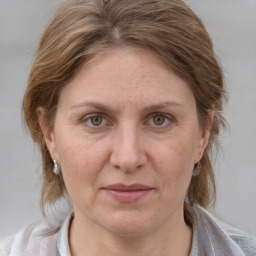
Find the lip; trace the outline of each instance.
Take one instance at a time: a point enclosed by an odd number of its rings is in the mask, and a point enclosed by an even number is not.
[[[125,203],[129,203],[136,202],[142,199],[148,195],[153,189],[153,188],[146,185],[140,184],[133,184],[129,185],[121,184],[113,184],[103,188],[107,193],[109,195],[114,199],[120,202]]]

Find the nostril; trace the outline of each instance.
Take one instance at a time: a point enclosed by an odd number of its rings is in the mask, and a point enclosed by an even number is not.
[[[117,169],[121,170],[125,172],[132,172],[138,170],[139,170],[144,167],[147,161],[146,155],[143,152],[130,154],[123,154],[119,152],[113,152],[110,158],[110,164],[116,169]]]

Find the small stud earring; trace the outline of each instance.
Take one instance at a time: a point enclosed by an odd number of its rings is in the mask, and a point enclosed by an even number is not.
[[[60,167],[57,165],[56,160],[53,160],[54,165],[53,170],[53,172],[57,175],[61,174],[60,173]]]

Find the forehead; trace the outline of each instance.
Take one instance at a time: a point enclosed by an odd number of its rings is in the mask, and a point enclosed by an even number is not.
[[[123,81],[127,79],[131,80],[137,78],[140,72],[140,77],[144,75],[144,78],[149,77],[154,78],[157,74],[156,72],[162,71],[161,73],[167,72],[172,73],[171,69],[168,69],[166,64],[162,61],[160,57],[153,52],[149,50],[141,48],[129,47],[122,47],[108,50],[96,55],[83,65],[78,74],[78,76],[83,74],[90,78],[95,77],[95,73],[99,79],[103,74],[104,79],[109,78],[113,79],[117,78],[121,72]]]
[[[63,90],[61,97],[65,96],[66,100],[73,98],[77,100],[85,98],[98,99],[102,97],[103,101],[114,97],[121,97],[132,100],[153,100],[153,99],[166,101],[170,98],[175,98],[176,101],[181,101],[188,96],[191,97],[191,91],[187,83],[172,72],[163,62],[160,57],[148,50],[137,48],[126,47],[109,50],[98,55],[84,64],[74,78]]]

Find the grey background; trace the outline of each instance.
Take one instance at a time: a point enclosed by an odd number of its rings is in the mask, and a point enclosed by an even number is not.
[[[186,1],[203,20],[213,40],[217,55],[224,70],[229,97],[229,103],[225,111],[225,115],[231,127],[222,135],[223,155],[219,157],[216,166],[216,170],[218,194],[215,210],[216,215],[226,222],[242,229],[256,236],[255,214],[256,210],[256,169],[255,165],[256,153],[256,74],[256,0],[188,0]],[[16,232],[25,225],[41,217],[39,203],[41,178],[40,155],[25,130],[21,115],[21,103],[28,75],[37,43],[46,23],[52,15],[60,1],[54,0],[0,0],[0,137],[0,239]]]

